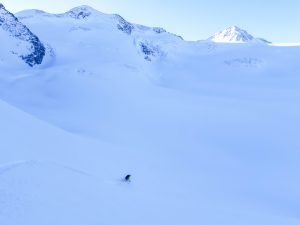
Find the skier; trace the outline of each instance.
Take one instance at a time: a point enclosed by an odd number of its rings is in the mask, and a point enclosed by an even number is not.
[[[129,174],[125,176],[124,181],[126,182],[130,182],[131,180],[130,181],[131,175],[130,176]]]

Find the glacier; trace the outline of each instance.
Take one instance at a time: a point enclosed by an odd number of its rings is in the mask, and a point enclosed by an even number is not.
[[[14,38],[1,31],[0,36],[5,38],[11,45],[1,46],[0,59],[0,116],[1,120],[0,205],[0,224],[11,225],[84,225],[136,225],[198,224],[215,225],[223,224],[264,225],[299,225],[300,184],[298,172],[300,168],[298,131],[300,124],[299,56],[300,52],[299,44],[284,45],[262,41],[249,34],[256,41],[240,41],[241,31],[232,35],[237,39],[213,40],[185,41],[179,36],[157,27],[149,27],[129,22],[119,15],[102,13],[88,6],[80,6],[61,14],[53,14],[37,10],[25,10],[14,15],[22,25],[38,38],[45,48],[45,56],[40,64],[31,66],[11,53],[10,49],[19,50]],[[130,184],[121,181],[128,173],[132,175]]]

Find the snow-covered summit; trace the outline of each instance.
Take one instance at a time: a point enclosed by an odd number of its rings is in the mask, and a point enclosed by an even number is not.
[[[12,55],[16,55],[26,62],[29,66],[33,66],[37,64],[41,64],[45,55],[45,49],[44,45],[40,42],[39,38],[34,34],[12,14],[6,10],[2,3],[0,6],[0,35],[1,39],[5,44],[1,53],[1,57],[6,58]]]
[[[236,26],[233,26],[229,27],[224,30],[217,33],[208,39],[214,42],[235,43],[239,43],[258,42],[262,42],[261,39],[258,39],[254,37],[245,30],[242,29]]]
[[[91,7],[86,5],[81,5],[83,6],[80,6],[73,8],[64,14],[73,18],[78,19],[83,19],[87,18],[92,15],[102,14],[102,13]]]

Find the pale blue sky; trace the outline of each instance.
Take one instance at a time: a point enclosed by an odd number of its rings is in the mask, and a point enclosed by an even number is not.
[[[89,5],[103,12],[110,13],[117,13],[121,15],[129,21],[150,26],[158,26],[163,27],[169,31],[182,36],[188,40],[197,40],[207,38],[216,32],[232,25],[236,25],[248,31],[255,36],[262,37],[275,42],[300,42],[300,0],[294,0],[219,0],[147,0],[149,1],[141,0],[0,0],[10,11],[15,12],[25,9],[41,9],[50,12],[63,12],[68,10],[73,7],[81,5]]]

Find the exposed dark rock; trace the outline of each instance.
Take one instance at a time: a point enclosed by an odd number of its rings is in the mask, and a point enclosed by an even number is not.
[[[155,27],[154,26],[153,31],[160,34],[160,33],[164,33],[167,31],[164,29],[159,27]]]
[[[27,42],[29,45],[28,49],[29,53],[25,55],[14,52],[17,55],[25,61],[31,67],[37,64],[41,64],[45,55],[46,50],[45,49],[44,45],[40,42],[39,38],[35,35],[24,25],[20,22],[18,20],[13,14],[7,11],[3,5],[4,4],[0,4],[0,28],[9,33],[10,36],[19,40]]]
[[[118,29],[129,35],[131,34],[134,28],[134,27],[131,23],[127,22],[124,18],[119,15],[115,15],[115,16],[117,19],[118,23],[117,25]]]
[[[145,57],[143,58],[148,61],[152,61],[152,58],[158,57],[163,55],[163,53],[159,47],[160,46],[155,46],[147,42],[140,42],[139,44],[141,51]]]

